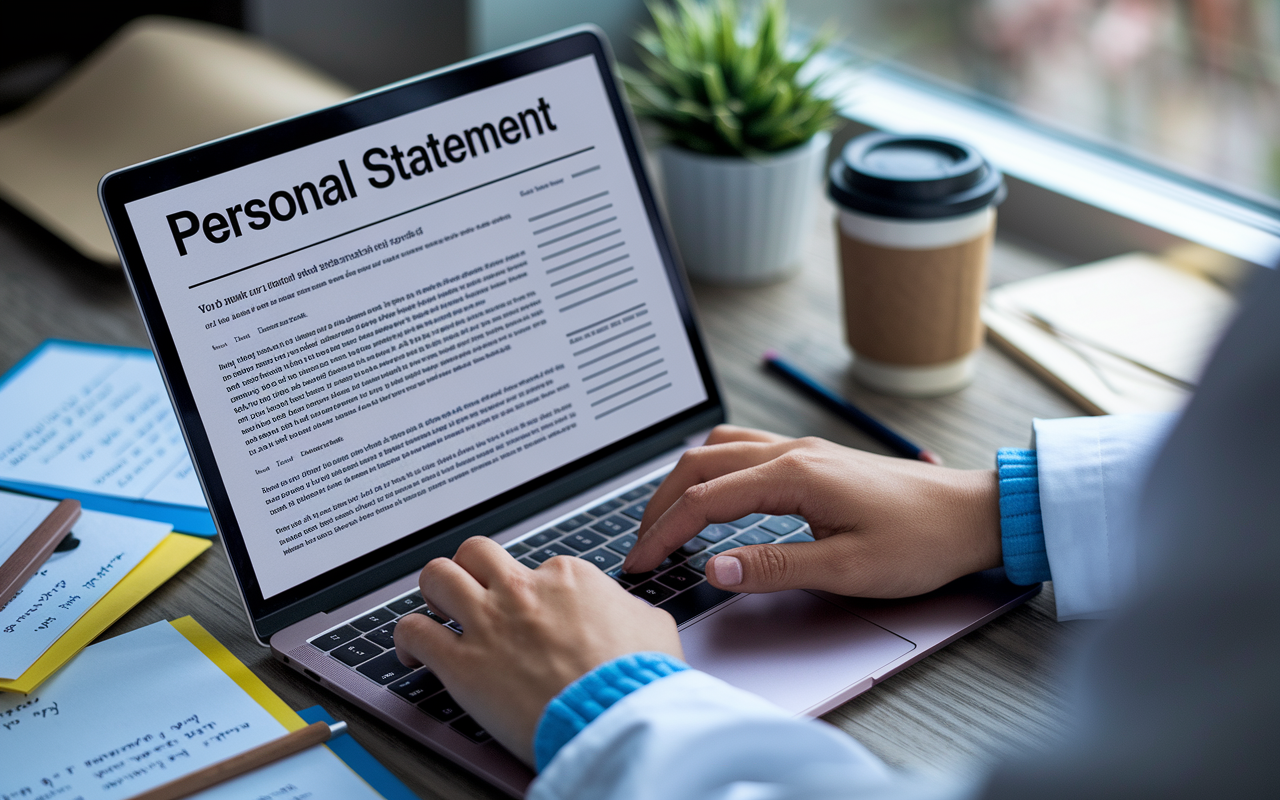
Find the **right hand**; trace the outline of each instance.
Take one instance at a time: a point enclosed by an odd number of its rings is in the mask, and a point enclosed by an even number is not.
[[[669,614],[632,596],[592,564],[575,557],[554,557],[532,570],[516,561],[507,551],[485,536],[464,540],[453,558],[436,558],[425,566],[420,576],[420,590],[431,607],[459,622],[463,631],[460,635],[418,613],[402,616],[393,632],[400,661],[408,665],[424,664],[442,680],[452,695],[497,740],[528,763],[533,764],[533,741],[538,723],[548,703],[571,683],[603,663],[637,652],[657,651],[683,657],[675,622]]]
[[[769,592],[795,588],[818,589],[849,596],[892,598],[924,594],[961,576],[1002,564],[998,484],[994,470],[956,470],[913,460],[876,455],[815,438],[791,439],[770,433],[732,426],[718,426],[703,446],[687,451],[648,503],[639,531],[639,539],[622,566],[632,573],[655,569],[666,556],[712,523],[725,523],[753,513],[798,514],[808,521],[816,541],[739,547],[716,556],[706,566],[707,579],[719,588],[742,592]]]

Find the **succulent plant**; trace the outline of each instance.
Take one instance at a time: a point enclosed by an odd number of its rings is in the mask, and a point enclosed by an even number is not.
[[[656,27],[642,30],[636,37],[645,71],[621,67],[623,79],[636,114],[659,125],[669,141],[677,146],[707,154],[752,157],[794,148],[835,123],[834,103],[817,92],[825,75],[800,77],[801,71],[829,43],[829,34],[818,34],[793,58],[788,55],[788,18],[784,0],[764,0],[749,36],[743,36],[744,27],[737,0],[700,3],[695,0],[677,0],[674,8],[654,1],[648,6]]]

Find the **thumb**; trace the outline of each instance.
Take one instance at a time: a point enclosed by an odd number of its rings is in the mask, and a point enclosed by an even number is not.
[[[834,541],[835,537],[829,537],[818,541],[752,545],[729,550],[714,557],[706,564],[705,573],[710,583],[716,587],[737,592],[763,593],[798,588],[823,588],[839,580],[838,571],[842,561],[837,554],[839,543]]]

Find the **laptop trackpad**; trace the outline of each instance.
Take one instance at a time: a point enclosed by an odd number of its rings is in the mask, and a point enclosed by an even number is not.
[[[759,695],[793,713],[823,712],[853,695],[849,691],[880,668],[915,648],[913,644],[827,601],[806,592],[795,590],[769,594],[747,595],[680,631],[687,663],[733,685]]]

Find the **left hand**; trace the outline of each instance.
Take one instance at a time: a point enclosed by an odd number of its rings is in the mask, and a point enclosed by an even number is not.
[[[422,663],[439,676],[456,701],[505,747],[528,763],[533,764],[533,738],[544,708],[569,684],[604,663],[635,652],[656,651],[683,658],[674,618],[631,595],[592,564],[578,558],[558,556],[532,570],[518,562],[498,544],[483,536],[464,540],[453,559],[438,558],[426,564],[419,578],[423,596],[433,608],[457,621],[464,631],[461,636],[420,614],[408,614],[396,625],[394,637],[401,661],[411,665]]]

